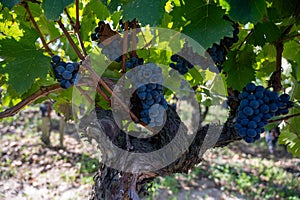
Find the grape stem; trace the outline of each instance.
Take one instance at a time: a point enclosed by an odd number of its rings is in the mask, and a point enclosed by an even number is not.
[[[28,2],[23,2],[27,13],[28,13],[30,19],[33,25],[38,32],[40,36],[41,41],[44,47],[48,54],[52,56],[54,55],[53,53],[46,42],[41,31],[36,22],[31,12],[27,3]]]

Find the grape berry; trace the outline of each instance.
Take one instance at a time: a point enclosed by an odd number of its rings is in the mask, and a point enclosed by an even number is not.
[[[65,89],[69,88],[69,87],[75,83],[76,79],[79,69],[79,64],[75,62],[74,63],[68,62],[67,63],[62,61],[60,57],[56,55],[55,54],[52,58],[52,62],[51,62],[53,69],[55,77],[59,82],[61,87]]]
[[[290,101],[290,96],[287,94],[283,94],[279,96],[277,93],[266,89],[262,86],[257,86],[253,83],[248,83],[240,94],[239,93],[240,104],[238,108],[238,116],[235,124],[235,128],[238,134],[248,143],[252,143],[260,138],[260,133],[264,133],[264,127],[272,117],[286,114],[290,111],[288,109],[293,107],[293,102]]]

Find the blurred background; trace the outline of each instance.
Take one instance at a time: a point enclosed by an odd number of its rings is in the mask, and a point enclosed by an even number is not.
[[[43,104],[29,107],[13,117],[2,120],[0,126],[0,199],[87,199],[93,184],[93,175],[97,170],[99,163],[98,159],[94,157],[92,152],[84,147],[75,129],[75,124],[67,120],[67,116],[63,116],[52,110],[51,102],[44,102]],[[181,174],[157,179],[148,187],[149,195],[143,199],[176,199],[180,200],[195,199],[300,199],[300,159],[289,154],[284,146],[278,144],[277,139],[280,132],[269,132],[268,134],[264,133],[258,143],[248,144],[242,141],[231,143],[228,147],[211,149],[205,153],[203,162],[187,174]],[[226,109],[215,109],[206,116],[206,121],[222,124],[227,116]]]

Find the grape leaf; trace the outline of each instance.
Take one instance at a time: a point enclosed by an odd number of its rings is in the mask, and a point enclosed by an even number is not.
[[[191,37],[198,42],[206,49],[211,46],[214,42],[218,42],[225,36],[232,36],[233,26],[232,28],[231,23],[223,19],[223,15],[225,14],[225,10],[218,6],[213,4],[207,4],[201,1],[186,1],[186,4],[179,7],[175,7],[170,14],[174,17],[174,21],[181,20],[181,22],[183,17],[187,22],[191,22],[184,27],[182,32]],[[177,23],[176,26],[184,24]]]
[[[300,64],[300,50],[298,41],[292,40],[291,41],[285,42],[284,45],[283,57],[287,59],[293,60],[297,62],[299,66]]]
[[[47,35],[48,35],[50,40],[52,40],[58,37],[60,34],[59,30],[55,27],[55,23],[56,22],[47,20],[45,16],[43,15],[42,14],[39,18],[39,20],[38,24],[42,33],[42,34]]]
[[[280,30],[279,29],[274,23],[270,22],[266,22],[264,23],[257,23],[254,28],[253,31],[248,40],[249,43],[252,44],[260,46],[264,46],[266,42],[267,43],[271,43],[275,41],[280,38],[281,34]]]
[[[264,0],[245,0],[241,1],[231,0],[227,0],[230,5],[230,9],[229,14],[232,19],[238,21],[240,21],[245,24],[249,22],[251,22],[255,23],[263,19],[263,18],[266,13],[266,4]]]
[[[47,18],[48,19],[53,20],[57,20],[65,7],[74,2],[74,0],[54,0],[56,1],[50,0],[43,0],[42,5],[43,10],[44,8],[44,13]]]
[[[228,60],[225,61],[224,66],[224,71],[227,72],[227,79],[226,79],[228,87],[233,87],[231,88],[239,90],[241,91],[244,86],[255,79],[255,71],[252,66],[255,60],[255,54],[251,46],[245,46],[245,48],[241,51],[236,51],[238,50],[233,51],[228,54]]]
[[[295,9],[298,2],[298,0],[284,0],[286,1],[278,0],[271,0],[270,3],[272,3],[272,8],[276,10],[278,14],[277,13],[277,17],[283,18],[288,17],[292,15]]]
[[[161,21],[164,15],[165,11],[164,7],[167,1],[168,0],[162,0],[158,1],[154,0],[135,0],[127,3],[123,6],[123,14],[124,20],[132,20],[135,18],[140,22],[143,24],[150,24],[150,26],[154,26],[160,24]]]
[[[280,135],[279,136],[279,144],[283,144],[287,145],[287,147],[288,151],[292,153],[294,155],[300,157],[300,139],[299,141],[300,134],[299,129],[300,131],[300,127],[299,123],[300,117],[298,116],[299,117],[294,117],[288,120],[289,124],[282,130]],[[294,114],[299,113],[300,109],[298,108],[294,108],[291,110],[291,114]]]
[[[107,7],[110,11],[111,12],[113,12],[117,10],[118,6],[122,5],[121,4],[121,0],[112,0],[114,1],[108,0],[102,0],[102,1]]]
[[[88,40],[90,35],[89,33],[96,27],[96,18],[97,18],[101,20],[105,20],[110,14],[110,13],[106,6],[99,1],[97,0],[91,0],[84,8],[82,16],[80,33],[83,39],[84,40]]]
[[[1,2],[4,6],[9,8],[10,9],[15,5],[19,3],[21,1],[19,0],[1,0]]]
[[[31,86],[35,79],[39,77],[42,78],[46,77],[49,69],[50,63],[49,64],[50,59],[44,55],[42,50],[36,50],[35,42],[38,37],[38,33],[33,29],[29,29],[25,31],[25,35],[17,42],[16,40],[12,39],[5,39],[1,40],[0,51],[0,58],[4,59],[5,67],[0,68],[0,73],[8,73],[9,77],[8,82],[12,87],[18,94],[22,94],[26,92]]]

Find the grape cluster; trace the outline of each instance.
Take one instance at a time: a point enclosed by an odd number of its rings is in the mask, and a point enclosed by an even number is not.
[[[102,48],[101,53],[105,55],[105,56],[111,60],[113,60],[117,62],[121,62],[122,60],[122,50],[121,41],[116,38],[112,41],[112,42],[106,45],[104,45],[100,42],[98,43],[98,47]]]
[[[218,67],[219,71],[221,71],[223,67],[222,65],[226,57],[228,49],[235,43],[239,40],[238,35],[239,31],[238,27],[238,23],[235,23],[232,21],[226,16],[223,17],[223,18],[228,21],[232,22],[233,24],[234,31],[233,32],[233,37],[225,37],[220,41],[220,45],[214,43],[212,47],[207,49],[207,51],[217,67]]]
[[[91,37],[92,41],[99,41],[98,43],[98,47],[102,48],[101,53],[104,55],[109,59],[117,62],[121,62],[122,60],[122,42],[120,37],[112,37],[113,40],[109,43],[107,45],[107,41],[104,45],[100,40],[101,33],[101,29],[102,25],[105,25],[105,22],[101,21],[97,24],[99,25],[94,29],[94,33],[91,34]]]
[[[142,58],[131,57],[125,64],[126,68],[131,69],[139,65],[143,65],[144,63],[144,59]]]
[[[172,69],[176,70],[181,74],[183,75],[187,73],[188,71],[188,69],[190,69],[194,67],[194,65],[201,65],[203,62],[203,57],[192,50],[194,49],[190,46],[189,46],[187,42],[185,42],[183,47],[180,52],[171,56],[171,61],[174,62],[169,64],[171,65],[169,65]]]
[[[264,127],[272,117],[280,115],[286,115],[289,111],[288,109],[293,107],[293,102],[290,101],[290,96],[287,94],[283,94],[279,96],[277,93],[266,89],[262,86],[257,86],[253,83],[248,83],[240,94],[239,93],[240,104],[238,108],[238,116],[235,124],[235,128],[238,134],[248,143],[252,143],[260,138],[260,133],[264,133]]]
[[[54,55],[52,58],[52,62],[51,63],[53,68],[54,74],[56,78],[59,82],[61,87],[65,89],[69,88],[69,87],[75,83],[77,75],[78,75],[79,68],[79,64],[76,62],[63,62],[59,56],[58,55]]]
[[[136,88],[135,93],[141,102],[141,110],[139,114],[141,121],[150,126],[151,127],[155,127],[162,126],[164,121],[164,113],[168,106],[163,94],[163,89],[162,85],[163,83],[162,70],[156,64],[152,63],[148,63],[140,67],[134,68],[127,73],[127,77],[131,79],[134,88]]]

